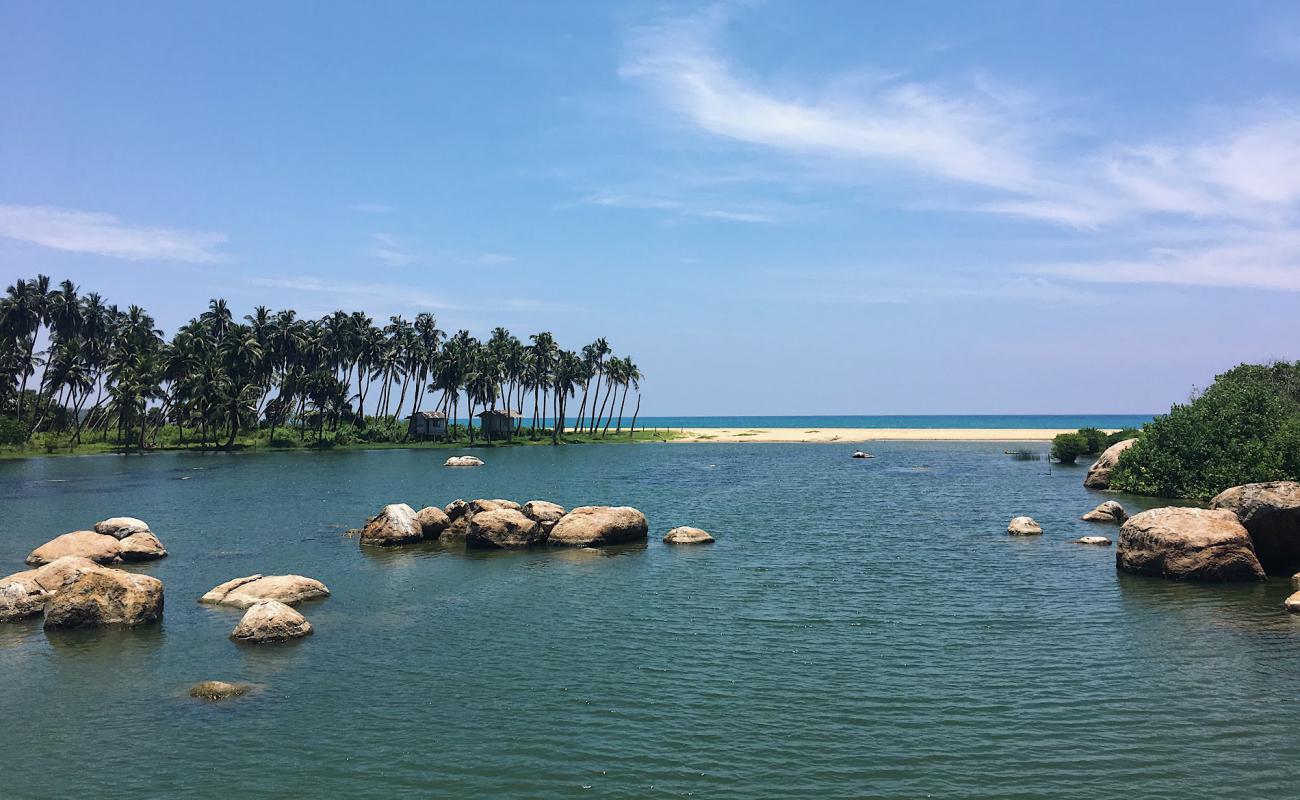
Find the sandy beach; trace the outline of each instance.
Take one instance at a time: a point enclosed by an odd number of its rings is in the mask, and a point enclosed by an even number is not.
[[[1075,432],[1072,429],[922,428],[829,428],[813,429],[791,428],[685,428],[673,442],[748,442],[771,443],[853,443],[877,441],[1003,441],[1047,442],[1060,433]]]

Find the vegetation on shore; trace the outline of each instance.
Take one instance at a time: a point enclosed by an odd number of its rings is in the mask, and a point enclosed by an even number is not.
[[[418,314],[412,323],[397,315],[381,328],[362,312],[337,311],[319,320],[300,320],[293,310],[273,311],[262,305],[238,323],[225,300],[217,299],[167,340],[144,309],[132,304],[123,312],[96,293],[82,294],[69,280],[52,289],[48,276],[14,282],[0,299],[0,448],[29,452],[254,446],[287,447],[407,444],[406,415],[431,407],[447,415],[453,443],[461,436],[471,446],[481,435],[473,423],[476,410],[501,410],[517,415],[511,438],[557,444],[617,436],[634,440],[642,374],[631,358],[615,356],[603,336],[577,352],[561,349],[550,332],[534,333],[525,344],[499,326],[485,342],[462,330],[448,337],[429,313]],[[623,426],[631,392],[637,396],[626,434]],[[572,422],[569,400],[582,396]]]
[[[1178,498],[1207,499],[1232,486],[1275,480],[1300,480],[1300,362],[1277,362],[1265,365],[1240,365],[1216,377],[1214,383],[1202,393],[1195,393],[1188,403],[1174,405],[1168,413],[1145,425],[1138,442],[1126,451],[1110,476],[1110,488],[1133,493]]]
[[[1062,433],[1052,439],[1051,457],[1061,463],[1075,463],[1079,456],[1096,456],[1112,445],[1124,440],[1138,437],[1141,433],[1138,429],[1127,428],[1108,434],[1098,428],[1082,428],[1074,433]]]

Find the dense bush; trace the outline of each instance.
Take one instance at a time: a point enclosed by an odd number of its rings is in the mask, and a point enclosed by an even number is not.
[[[1106,438],[1106,447],[1108,447],[1118,443],[1118,442],[1140,437],[1141,433],[1140,429],[1130,428],[1124,428],[1108,435]]]
[[[1051,456],[1062,463],[1070,464],[1075,463],[1078,456],[1088,452],[1088,440],[1082,433],[1062,433],[1052,439]]]
[[[1103,451],[1106,446],[1107,435],[1101,430],[1096,428],[1082,428],[1078,430],[1078,435],[1082,436],[1086,443],[1086,448],[1082,454],[1095,455]]]
[[[1241,365],[1217,377],[1212,387],[1186,404],[1178,404],[1146,426],[1138,442],[1124,453],[1110,480],[1111,487],[1129,492],[1169,497],[1206,499],[1229,487],[1245,483],[1284,479],[1300,480],[1300,363],[1281,362],[1269,365]]]
[[[0,416],[0,445],[17,445],[25,443],[30,435],[30,426],[12,417]]]

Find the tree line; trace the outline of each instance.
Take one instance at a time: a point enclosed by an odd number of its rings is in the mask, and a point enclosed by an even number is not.
[[[382,327],[363,312],[338,311],[319,319],[300,319],[292,309],[275,311],[260,305],[238,322],[224,299],[215,299],[168,340],[145,310],[134,304],[123,310],[65,280],[54,289],[44,275],[10,284],[0,302],[0,414],[26,438],[40,432],[65,432],[76,445],[88,431],[140,449],[152,445],[163,426],[175,426],[182,442],[233,445],[241,433],[267,429],[272,443],[277,429],[294,429],[300,440],[313,430],[317,438],[346,424],[391,440],[406,437],[405,415],[425,410],[443,411],[455,436],[462,402],[467,413],[465,430],[473,443],[475,411],[496,410],[518,413],[512,433],[537,438],[548,433],[556,445],[565,431],[592,434],[622,433],[629,392],[637,395],[629,431],[634,431],[640,407],[642,373],[630,357],[617,357],[603,336],[577,352],[561,348],[550,332],[533,333],[525,343],[500,326],[483,342],[464,329],[447,336],[432,314],[420,313],[412,321],[395,315]],[[581,398],[570,427],[570,401]]]

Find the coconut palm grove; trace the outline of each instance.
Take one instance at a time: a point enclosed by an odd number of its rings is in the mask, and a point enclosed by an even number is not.
[[[412,321],[396,314],[382,327],[363,311],[337,311],[320,319],[300,319],[294,310],[257,307],[239,321],[224,299],[217,299],[168,338],[145,309],[131,303],[124,309],[65,280],[55,287],[46,275],[8,285],[0,305],[0,444],[19,445],[37,440],[48,448],[79,446],[88,442],[142,450],[162,446],[233,447],[241,444],[279,447],[408,441],[408,415],[435,409],[449,421],[447,439],[476,441],[475,412],[502,411],[512,420],[510,434],[558,444],[573,437],[603,437],[624,434],[629,393],[636,395],[626,433],[633,434],[640,405],[641,372],[632,358],[616,356],[603,336],[575,351],[562,348],[549,331],[531,334],[526,343],[500,326],[483,342],[464,329],[447,335],[431,313],[418,313]]]

